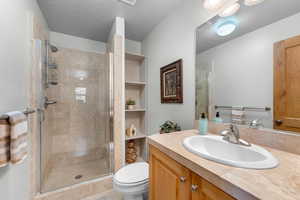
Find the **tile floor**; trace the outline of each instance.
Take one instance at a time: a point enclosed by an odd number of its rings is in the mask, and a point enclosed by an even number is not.
[[[110,191],[103,193],[102,194],[91,197],[89,197],[81,200],[122,200],[122,195],[119,193],[113,190],[110,190]]]

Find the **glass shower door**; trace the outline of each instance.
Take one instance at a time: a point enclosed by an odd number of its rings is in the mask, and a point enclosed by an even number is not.
[[[48,48],[49,56],[45,63],[46,75],[45,79],[49,82],[45,84],[44,91],[45,96],[41,97],[53,103],[44,106],[41,136],[41,191],[46,192],[51,191],[85,181],[105,176],[111,174],[111,158],[109,148],[111,140],[110,113],[110,75],[108,55],[77,50],[60,48],[56,52],[52,52],[53,48]],[[44,56],[47,57],[47,51]]]

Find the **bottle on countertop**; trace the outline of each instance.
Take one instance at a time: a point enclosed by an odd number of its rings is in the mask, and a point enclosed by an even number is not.
[[[206,135],[208,130],[208,121],[205,115],[205,113],[202,113],[201,115],[201,119],[199,121],[199,134],[202,135]]]
[[[223,119],[220,117],[220,113],[218,112],[217,111],[216,116],[214,119],[214,122],[217,123],[223,123]]]

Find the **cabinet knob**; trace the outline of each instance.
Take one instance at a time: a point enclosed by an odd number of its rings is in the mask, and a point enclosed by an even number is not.
[[[198,190],[199,186],[194,184],[192,184],[191,188],[192,192],[194,192]]]
[[[186,177],[180,177],[180,182],[184,183],[185,181],[186,183]]]
[[[283,121],[281,120],[275,120],[276,125],[278,126],[282,125]]]

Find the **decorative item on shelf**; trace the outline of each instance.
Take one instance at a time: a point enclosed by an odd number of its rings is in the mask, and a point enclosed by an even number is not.
[[[128,110],[132,110],[135,109],[136,102],[132,99],[128,99],[126,102],[126,105]]]
[[[170,121],[169,120],[167,121],[163,124],[160,127],[160,132],[161,134],[165,133],[169,133],[179,131],[181,131],[181,128],[176,122]]]
[[[133,140],[129,140],[131,141],[128,141],[127,145],[126,154],[126,161],[128,164],[136,162],[137,158],[137,151],[135,142]]]
[[[179,60],[161,68],[160,71],[161,93],[161,103],[183,103],[182,74],[182,59]]]
[[[129,140],[131,141],[128,141],[127,146],[127,148],[131,148],[135,147],[135,144],[133,140]]]
[[[136,127],[135,128],[134,124],[131,124],[129,128],[126,129],[126,136],[128,137],[132,137],[136,135],[137,134]]]

